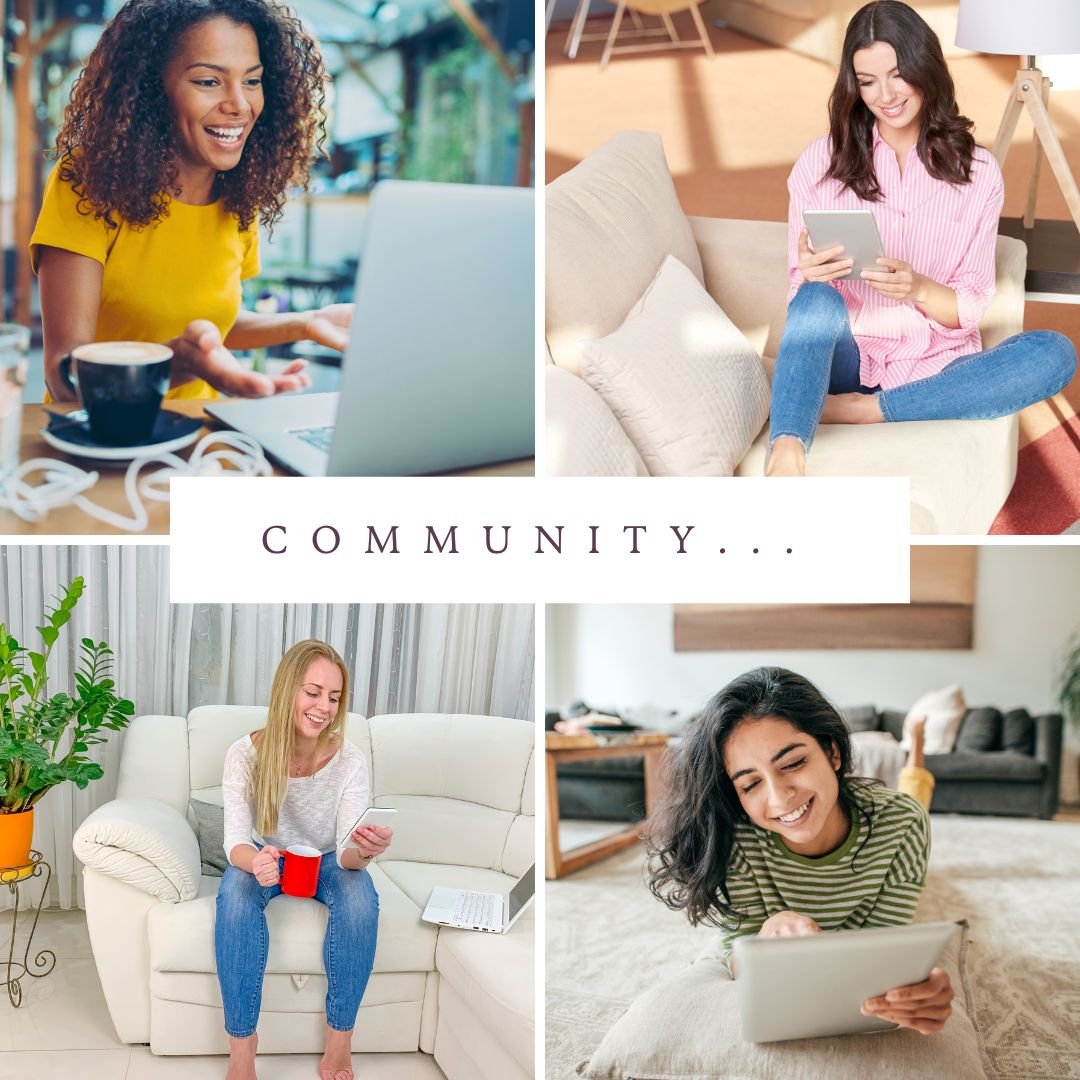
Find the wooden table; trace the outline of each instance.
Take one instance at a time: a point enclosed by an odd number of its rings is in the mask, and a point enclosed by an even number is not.
[[[127,463],[120,463],[117,467],[96,465],[85,460],[60,453],[48,445],[40,434],[48,419],[44,406],[39,404],[23,404],[20,442],[20,462],[38,458],[52,458],[71,462],[82,468],[98,468],[100,480],[86,495],[96,503],[126,516],[131,516],[124,490],[124,479]],[[113,534],[117,531],[72,505],[52,510],[41,523],[29,523],[7,510],[0,509],[0,535],[50,535],[71,534],[86,535]],[[533,476],[534,462],[531,458],[456,472],[452,475],[481,476]],[[165,502],[147,502],[149,522],[143,535],[162,535],[169,533],[169,504]],[[164,407],[185,416],[205,419],[202,400],[168,400]],[[79,408],[76,404],[48,406],[55,412],[68,412]],[[287,475],[284,471],[275,469],[274,476]],[[200,436],[213,429],[206,425]],[[185,458],[189,450],[179,452]]]
[[[546,879],[555,879],[587,866],[639,841],[641,837],[641,823],[635,823],[618,832],[565,852],[560,849],[558,832],[560,817],[557,781],[557,764],[563,761],[639,756],[643,759],[645,787],[645,809],[647,817],[664,792],[660,766],[668,741],[668,735],[659,733],[639,733],[624,741],[602,741],[592,734],[570,735],[548,732],[545,739],[547,808],[546,857]]]

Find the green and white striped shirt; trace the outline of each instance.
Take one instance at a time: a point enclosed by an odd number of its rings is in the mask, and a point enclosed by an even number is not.
[[[855,812],[848,836],[836,850],[819,857],[807,857],[789,851],[778,834],[744,821],[738,824],[727,881],[733,909],[746,916],[737,929],[723,931],[722,954],[726,959],[736,938],[757,933],[767,918],[785,909],[811,917],[824,931],[910,924],[925,880],[930,847],[929,815],[914,798],[883,786],[855,786],[854,797],[872,818],[868,836],[863,817]]]

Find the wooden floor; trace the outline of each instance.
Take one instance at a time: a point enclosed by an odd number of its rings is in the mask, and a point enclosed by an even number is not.
[[[785,221],[787,210],[786,178],[795,159],[807,143],[827,130],[826,103],[835,75],[830,65],[755,41],[733,31],[709,27],[717,57],[711,60],[701,51],[668,52],[614,57],[605,73],[597,69],[601,44],[584,43],[575,61],[567,61],[562,52],[567,26],[556,24],[547,37],[546,84],[546,177],[549,181],[565,172],[605,140],[622,129],[660,131],[682,205],[688,214]],[[962,111],[974,120],[976,139],[985,146],[993,141],[1016,65],[1016,58],[973,56],[949,61]],[[1040,437],[1080,411],[1080,376],[1061,394],[1022,413],[1021,447]],[[1022,213],[1031,158],[1031,125],[1022,118],[1005,168],[1007,216]],[[1052,91],[1050,113],[1074,173],[1080,173],[1080,90]],[[1025,329],[1056,329],[1080,343],[1080,305],[1027,303]],[[1051,173],[1043,168],[1037,211],[1041,218],[1066,218],[1068,209]],[[692,33],[686,14],[674,17],[680,33]],[[596,21],[596,29],[610,24],[606,18]]]

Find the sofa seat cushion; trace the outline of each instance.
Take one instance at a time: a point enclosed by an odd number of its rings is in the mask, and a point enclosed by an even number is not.
[[[1046,767],[1042,762],[1026,755],[1009,752],[993,752],[973,753],[958,751],[950,754],[926,756],[926,765],[939,783],[943,781],[1009,781],[1029,783],[1042,783]]]
[[[903,422],[872,425],[820,425],[806,463],[809,476],[910,476],[912,534],[986,534],[1008,496],[1016,476],[1018,423],[1016,414],[995,420]],[[767,430],[758,438],[736,470],[736,476],[763,476],[768,439]]]
[[[484,1027],[517,1062],[527,1074],[532,1075],[535,1030],[533,990],[534,972],[534,921],[530,918],[531,908],[506,935],[494,935],[444,928],[440,930],[435,962],[442,980],[448,982]]]
[[[460,888],[481,891],[508,893],[517,878],[494,870],[467,866],[388,860],[381,860],[378,865],[385,875],[416,905],[421,915],[426,907],[432,890],[436,887]]]
[[[658,134],[628,131],[617,134],[568,172],[552,181],[546,189],[546,244],[545,279],[546,333],[550,354],[556,364],[578,374],[581,363],[580,341],[607,335],[618,327],[646,288],[667,255],[674,255],[702,282],[701,261],[689,223],[680,206]]]
[[[199,897],[184,904],[162,904],[150,910],[148,922],[152,971],[215,973],[214,938],[215,898],[220,879],[203,878]],[[376,865],[371,871],[380,902],[379,928],[374,970],[378,972],[424,972],[434,970],[434,953],[437,928],[421,920],[422,910]],[[280,895],[267,906],[266,914],[270,938],[267,972],[286,975],[319,974],[323,972],[323,946],[327,915],[326,907],[316,901]]]

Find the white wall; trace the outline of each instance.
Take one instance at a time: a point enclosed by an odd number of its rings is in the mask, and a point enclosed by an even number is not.
[[[873,704],[882,707],[906,708],[924,691],[958,681],[970,705],[1025,706],[1034,712],[1055,711],[1056,669],[1070,635],[1080,629],[1080,546],[986,546],[978,551],[974,647],[970,650],[823,650],[674,653],[672,644],[673,618],[670,605],[548,606],[546,679],[548,707],[558,707],[578,697],[594,705],[626,706],[650,703],[675,708],[696,707],[738,673],[763,663],[781,664],[807,676],[839,705]]]

